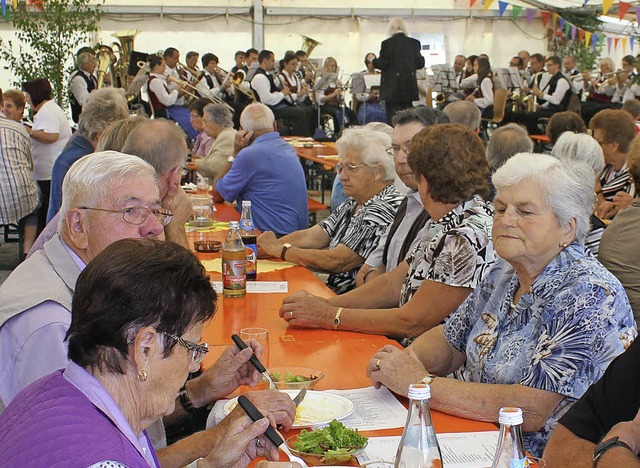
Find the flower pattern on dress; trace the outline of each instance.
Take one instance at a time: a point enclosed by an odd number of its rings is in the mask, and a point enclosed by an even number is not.
[[[546,267],[513,308],[511,302],[519,283],[514,268],[504,259],[498,260],[485,279],[456,311],[450,315],[445,324],[445,337],[455,348],[466,354],[466,363],[453,375],[460,380],[494,384],[519,384],[560,394],[565,397],[555,409],[541,430],[524,434],[526,448],[534,455],[540,456],[557,421],[586,390],[589,386],[600,378],[611,361],[625,350],[637,334],[629,303],[623,288],[615,277],[609,272],[579,242],[574,242],[559,253]]]

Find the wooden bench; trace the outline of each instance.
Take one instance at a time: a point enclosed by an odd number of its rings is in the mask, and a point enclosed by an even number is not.
[[[322,203],[312,198],[308,197],[308,205],[309,219],[310,225],[315,225],[317,222],[317,212],[324,210],[329,210],[329,207]]]

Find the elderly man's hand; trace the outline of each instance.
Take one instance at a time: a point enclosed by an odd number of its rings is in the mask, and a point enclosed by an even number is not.
[[[277,239],[274,233],[270,231],[266,231],[260,235],[257,239],[258,246],[268,255],[274,257],[279,258],[282,252],[283,244],[280,240]]]
[[[253,135],[253,131],[238,130],[235,135],[234,143],[234,147],[233,154],[236,155],[245,147],[249,146],[251,139]]]
[[[604,201],[597,206],[596,212],[596,216],[601,219],[612,219],[617,212],[617,210],[613,202],[609,201]]]
[[[169,210],[173,213],[172,223],[182,226],[191,218],[193,210],[191,200],[184,190],[180,187],[178,187],[174,194],[170,195],[168,193],[162,201],[162,207]]]
[[[249,391],[244,394],[256,407],[263,415],[268,416],[271,421],[274,425],[282,426],[285,431],[292,426],[295,419],[296,411],[296,407],[293,401],[288,394],[275,390],[261,390],[259,391]]]
[[[621,191],[616,193],[614,197],[613,202],[618,211],[622,209],[632,205],[634,201],[634,199],[631,195],[623,191]]]
[[[367,375],[371,378],[373,385],[378,389],[382,384],[399,395],[407,396],[409,385],[417,382],[428,374],[427,371],[418,358],[412,348],[401,350],[392,345],[386,345],[373,355],[367,367]]]
[[[285,298],[279,312],[280,317],[287,321],[290,326],[313,328],[322,328],[331,329],[333,320],[337,311],[337,307],[330,306],[326,299],[312,295],[305,291],[300,291]]]
[[[191,398],[195,405],[198,400],[198,407],[229,395],[242,385],[248,385],[252,387],[258,384],[261,379],[261,375],[251,364],[249,360],[254,353],[259,359],[262,355],[262,348],[255,339],[247,340],[248,348],[241,350],[235,345],[229,345],[213,366],[208,369],[193,383],[193,391],[190,386],[188,390],[192,393]]]
[[[198,461],[198,467],[225,468],[245,467],[254,459],[258,457],[264,457],[270,460],[278,460],[279,456],[277,448],[266,439],[263,435],[269,425],[269,420],[264,418],[254,423],[244,414],[233,418],[226,418],[219,425],[222,436],[204,460]]]
[[[613,426],[607,434],[602,440],[607,440],[613,437],[617,436],[624,442],[631,447],[633,453],[637,455],[640,451],[640,412],[639,410],[633,420],[621,422]]]

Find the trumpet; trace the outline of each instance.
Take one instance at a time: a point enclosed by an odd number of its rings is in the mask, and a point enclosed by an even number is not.
[[[215,104],[222,104],[229,108],[234,113],[234,109],[222,99],[211,92],[212,90],[198,89],[197,84],[195,86],[186,80],[178,79],[172,76],[165,72],[162,73],[167,79],[168,81],[172,81],[176,83],[182,87],[184,93],[197,100],[199,98],[198,94],[208,99]],[[187,90],[186,88],[191,88],[192,91]]]
[[[603,75],[600,71],[596,70],[588,72],[590,81],[594,81],[599,79],[602,77],[609,75],[610,74],[605,74]],[[575,83],[583,82],[584,78],[583,74],[579,74],[572,77],[571,76],[571,80]]]

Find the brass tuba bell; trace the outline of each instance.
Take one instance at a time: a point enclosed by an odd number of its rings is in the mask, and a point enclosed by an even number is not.
[[[315,47],[321,44],[321,43],[307,36],[303,35],[302,34],[303,42],[303,43],[301,47],[301,50],[305,52],[306,55],[310,56]]]
[[[112,36],[118,39],[119,43],[113,42],[112,47],[116,49],[119,54],[119,59],[116,65],[112,67],[113,73],[119,82],[119,86],[123,88],[127,86],[128,70],[131,53],[134,49],[134,42],[135,36],[141,31],[137,30],[128,30],[126,31],[119,31],[112,34]],[[118,85],[114,81],[114,86]]]
[[[105,74],[112,71],[112,66],[116,61],[116,57],[114,53],[112,48],[108,46],[99,44],[95,47],[95,51],[97,60],[97,88],[103,87]]]

